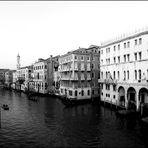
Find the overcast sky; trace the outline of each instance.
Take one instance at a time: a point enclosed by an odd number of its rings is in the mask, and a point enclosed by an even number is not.
[[[2,2],[1,0],[0,5],[0,68],[5,68],[16,69],[16,57],[19,52],[21,59],[21,66],[27,66],[33,63],[39,59],[37,58],[47,58],[51,55],[55,56],[60,54],[61,55],[67,52],[67,51],[76,49],[80,47],[88,47],[91,45],[100,45],[100,43],[113,38],[122,34],[134,31],[134,30],[148,26],[148,20],[147,16],[148,12],[148,2],[146,1],[117,2],[115,1],[108,2],[98,1],[76,1],[72,2],[62,1],[39,1],[29,2],[25,1],[19,2],[10,2],[12,1]]]

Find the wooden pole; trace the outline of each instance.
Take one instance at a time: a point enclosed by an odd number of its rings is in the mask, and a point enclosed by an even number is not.
[[[1,128],[1,108],[0,108],[0,128]],[[1,107],[1,106],[0,106]]]
[[[112,110],[112,98],[111,100],[111,104],[110,105]]]

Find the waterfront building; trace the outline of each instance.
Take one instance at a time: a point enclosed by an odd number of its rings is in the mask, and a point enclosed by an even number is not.
[[[13,83],[13,72],[15,72],[15,70],[9,70],[5,72],[5,83],[6,87],[10,88]]]
[[[63,55],[59,57],[59,62],[60,82],[60,95],[65,96],[70,99],[74,99],[78,100],[95,98],[99,97],[100,93],[99,89],[98,80],[100,73],[100,68],[99,61],[100,61],[99,57],[98,46],[91,46],[88,48],[80,48],[76,50],[68,52],[68,53]]]
[[[146,29],[126,36],[125,35],[120,38],[105,43],[105,42],[101,44],[100,53],[100,68],[101,72],[100,73],[101,75],[99,80],[98,81],[101,87],[101,100],[107,102],[128,108],[134,108],[139,111],[141,103],[148,103],[148,30]]]
[[[46,94],[48,92],[47,89],[48,85],[47,84],[47,60],[46,60],[39,58],[38,61],[33,64],[33,73],[34,77],[33,79],[34,83],[34,87],[35,91],[39,93]]]
[[[50,58],[47,59],[47,83],[48,87],[47,90],[48,88],[48,93],[51,94],[58,93],[59,91],[59,81],[60,75],[58,70],[59,62],[59,57],[60,57],[59,55],[54,57],[53,58],[51,54]]]
[[[6,72],[10,69],[0,69],[0,84],[4,84],[5,82],[5,72]]]
[[[17,69],[16,73],[17,77],[17,81],[18,81],[20,85],[21,83],[21,90],[26,91],[24,90],[28,89],[29,85],[29,81],[32,81],[33,77],[32,78],[33,69],[33,65],[29,65],[31,66],[19,67],[21,68]]]

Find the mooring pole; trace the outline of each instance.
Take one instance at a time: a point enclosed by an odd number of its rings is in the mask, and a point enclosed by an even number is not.
[[[1,105],[0,107],[0,129],[1,127]]]

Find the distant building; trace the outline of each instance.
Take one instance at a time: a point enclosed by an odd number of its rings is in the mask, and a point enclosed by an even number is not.
[[[33,71],[33,65],[29,65],[31,66],[19,67],[21,68],[17,69],[16,73],[17,71],[17,82],[18,80],[20,84],[21,82],[21,90],[23,90],[28,89],[29,85],[28,87],[29,83],[28,85],[29,81],[30,81],[34,78],[32,77]]]
[[[9,70],[5,72],[5,85],[10,88],[13,83],[13,72],[15,72],[15,70]]]
[[[17,59],[17,69],[20,69],[21,65],[20,64],[20,56],[18,52]]]
[[[0,69],[0,84],[4,84],[5,82],[5,72],[9,71],[9,69]]]
[[[47,82],[47,60],[41,59],[42,58],[38,59],[38,61],[33,64],[33,70],[34,80],[33,78],[34,83],[34,87],[36,92],[46,94],[48,92],[47,87],[48,87]]]
[[[69,52],[59,57],[59,62],[60,82],[60,95],[65,95],[68,97],[66,98],[75,99],[77,100],[84,99],[99,98],[100,93],[99,89],[98,80],[100,73],[100,69],[99,60],[100,62],[99,55],[99,47],[97,46],[90,46],[90,47],[86,49],[84,48],[80,48],[76,50]]]
[[[137,110],[139,110],[142,103],[148,103],[148,30],[142,30],[144,31],[137,32],[126,37],[125,36],[119,39],[105,43],[104,42],[101,46],[100,52],[101,72],[101,77],[99,80],[100,85],[102,89],[101,96],[101,100],[107,102],[108,102],[122,106],[126,108],[130,108],[130,106],[131,106]]]
[[[59,81],[60,75],[58,70],[59,62],[59,57],[61,56],[54,56],[56,57],[49,56],[51,57],[47,59],[47,76],[48,92],[49,94],[53,94],[59,91]]]

